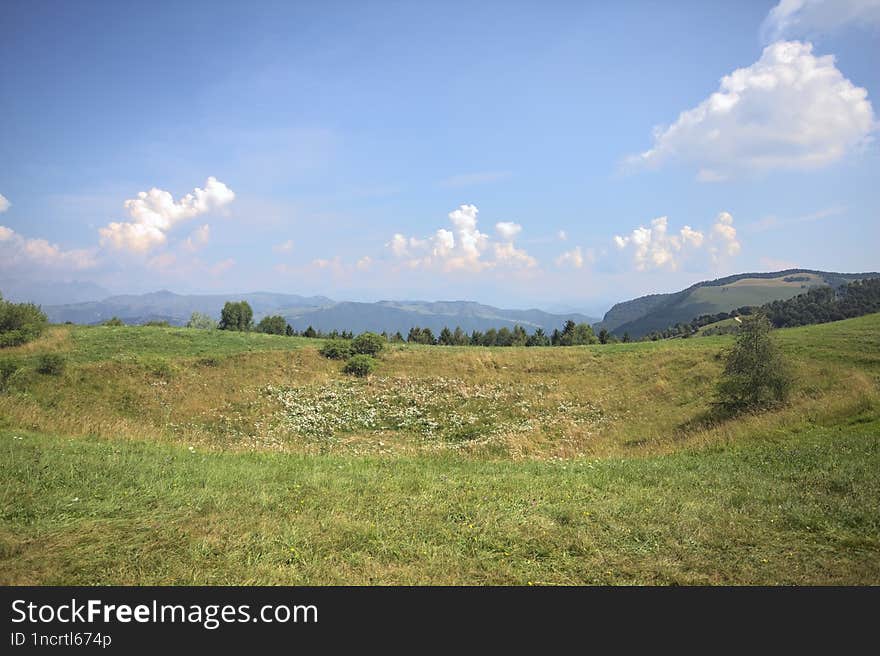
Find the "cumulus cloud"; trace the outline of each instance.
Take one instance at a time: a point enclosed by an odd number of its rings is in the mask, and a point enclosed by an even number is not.
[[[507,241],[513,241],[522,229],[522,226],[513,222],[499,222],[495,224],[496,231],[502,240]]]
[[[210,238],[210,228],[208,224],[205,224],[193,231],[183,244],[184,249],[190,252],[194,252],[204,247],[208,242]]]
[[[0,193],[0,213],[7,211],[11,205],[11,204],[7,198]]]
[[[145,252],[167,242],[167,233],[176,223],[219,209],[232,202],[235,197],[234,192],[222,182],[213,177],[208,177],[204,188],[198,188],[175,202],[170,192],[155,188],[138,194],[137,198],[126,200],[124,206],[132,221],[126,222],[112,222],[99,230],[101,245],[136,252]]]
[[[710,238],[709,251],[712,257],[713,262],[717,262],[725,256],[733,257],[739,253],[741,249],[741,245],[737,238],[737,233],[736,229],[733,225],[733,218],[731,214],[727,212],[720,212],[717,217],[712,229],[712,234]],[[702,244],[702,234],[700,241]]]
[[[27,238],[17,233],[12,229],[5,226],[0,226],[0,267],[10,269],[26,266],[34,266],[64,270],[81,270],[93,268],[97,264],[94,251],[87,249],[80,249],[64,250],[59,246],[41,238]]]
[[[493,247],[496,265],[507,266],[517,268],[532,268],[537,266],[537,260],[528,254],[525,250],[516,248],[512,242],[495,243]]]
[[[708,235],[687,225],[682,228],[676,233],[669,233],[668,218],[664,216],[652,220],[649,227],[641,226],[635,229],[627,236],[615,235],[613,241],[619,251],[630,253],[637,272],[660,269],[678,270],[686,260],[697,257],[702,253],[707,253],[714,265],[720,263],[724,258],[735,256],[741,248],[731,214],[727,212],[720,212]]]
[[[368,256],[364,256],[358,260],[356,264],[356,268],[360,271],[367,271],[371,269],[373,262],[372,258]]]
[[[880,0],[781,0],[769,13],[761,27],[762,38],[766,44],[783,38],[800,37],[808,37],[836,31],[848,25],[880,25]]]
[[[628,160],[636,166],[658,166],[668,161],[680,161],[699,167],[698,180],[717,181],[743,170],[806,169],[830,164],[855,147],[865,142],[876,127],[873,110],[865,89],[854,85],[837,69],[833,55],[814,56],[812,44],[792,41],[774,43],[765,48],[759,61],[749,67],[738,69],[721,79],[719,90],[695,107],[682,112],[675,123],[655,130],[653,148]]]
[[[555,262],[558,267],[563,268],[568,267],[578,269],[582,268],[584,264],[584,257],[580,246],[578,246],[569,251],[563,252],[560,256],[556,258]]]
[[[272,247],[272,250],[277,253],[288,253],[292,251],[294,246],[293,240],[289,239]]]
[[[516,247],[513,242],[522,229],[521,225],[511,222],[500,222],[494,225],[500,241],[492,242],[488,234],[480,232],[477,226],[478,207],[471,205],[462,205],[448,215],[453,229],[440,228],[431,236],[426,238],[408,237],[399,233],[393,235],[387,245],[393,256],[411,268],[436,268],[446,272],[457,271],[477,272],[499,266],[519,268],[531,268],[537,266],[537,261],[524,250]],[[493,255],[493,260],[483,257],[487,252]]]
[[[561,241],[566,241],[568,238],[567,232],[564,230],[559,230],[557,233],[557,238]]]

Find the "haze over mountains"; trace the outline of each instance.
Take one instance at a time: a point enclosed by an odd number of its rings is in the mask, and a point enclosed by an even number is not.
[[[569,320],[594,324],[597,331],[604,328],[616,335],[638,338],[705,314],[727,312],[745,306],[759,306],[770,301],[788,299],[817,286],[839,286],[858,279],[880,277],[878,273],[840,273],[801,269],[790,269],[771,273],[743,273],[715,280],[700,282],[678,292],[645,296],[615,304],[601,320],[576,312],[549,312],[538,309],[518,310],[501,308],[469,301],[392,301],[367,302],[337,301],[327,297],[263,292],[236,294],[177,294],[166,290],[144,294],[104,296],[104,290],[90,283],[64,283],[39,289],[38,299],[22,297],[21,288],[12,281],[3,281],[0,291],[11,300],[73,299],[77,302],[42,304],[50,321],[59,323],[97,324],[115,316],[132,325],[150,321],[166,321],[173,325],[184,325],[194,311],[218,318],[224,303],[230,300],[246,300],[253,308],[256,321],[265,315],[280,314],[298,331],[310,326],[321,331],[344,330],[407,333],[412,326],[426,327],[437,333],[445,326],[471,331],[520,325],[530,332],[540,328],[549,333]]]
[[[445,326],[458,326],[467,331],[520,325],[531,331],[539,327],[547,331],[560,327],[567,320],[591,323],[597,319],[576,313],[554,314],[535,309],[529,310],[502,309],[469,301],[426,302],[422,301],[382,301],[374,303],[338,302],[323,296],[306,296],[261,292],[238,294],[182,295],[165,290],[146,294],[112,296],[100,301],[43,306],[51,322],[61,323],[68,321],[84,324],[96,324],[115,316],[130,324],[137,324],[149,321],[167,321],[172,324],[183,325],[195,311],[218,318],[224,303],[230,300],[246,300],[253,308],[256,320],[269,314],[279,314],[298,330],[303,330],[309,326],[321,331],[350,330],[356,333],[368,330],[405,333],[413,326],[427,327],[437,332]]]

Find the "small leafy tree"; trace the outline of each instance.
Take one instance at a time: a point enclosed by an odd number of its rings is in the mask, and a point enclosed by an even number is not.
[[[206,314],[198,312],[193,312],[189,320],[186,325],[187,328],[200,329],[213,329],[217,328],[217,323],[213,318]]]
[[[38,338],[48,325],[47,317],[38,306],[30,303],[14,303],[3,300],[0,295],[0,348],[8,346],[16,346]]]
[[[363,354],[358,354],[351,357],[347,362],[343,368],[344,373],[360,377],[366,377],[376,368],[376,360],[371,356]]]
[[[357,354],[363,354],[373,356],[378,355],[384,348],[386,341],[382,336],[371,332],[365,332],[353,339],[351,345],[352,351]]]
[[[303,337],[310,338],[315,338],[317,337],[317,333],[314,328],[310,325],[309,325],[305,331],[303,333]]]
[[[257,325],[257,331],[262,333],[278,335],[284,335],[287,327],[287,322],[282,316],[275,315],[263,317]]]
[[[102,326],[116,327],[125,326],[126,324],[119,318],[113,315],[113,317],[103,322]]]
[[[784,402],[787,398],[792,381],[788,365],[771,335],[772,325],[764,314],[759,314],[743,323],[732,348],[726,353],[724,370],[717,388],[717,404],[728,413],[764,408]]]
[[[294,335],[295,333],[293,327],[288,323],[286,326],[285,331],[285,335],[289,337]]]
[[[226,302],[221,312],[221,319],[218,327],[223,330],[248,331],[253,327],[253,311],[250,305],[244,300],[239,302]]]

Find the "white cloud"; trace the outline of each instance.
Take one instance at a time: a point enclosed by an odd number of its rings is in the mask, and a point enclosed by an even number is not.
[[[7,198],[0,193],[0,213],[7,211],[11,205],[11,204]]]
[[[496,231],[503,241],[513,241],[522,229],[522,226],[516,223],[510,222],[498,222],[495,226]]]
[[[712,234],[710,238],[709,251],[712,257],[713,262],[717,262],[725,256],[733,257],[738,254],[741,249],[741,245],[737,239],[737,232],[733,225],[733,218],[731,214],[727,212],[720,212],[712,229]]]
[[[97,264],[94,251],[87,249],[80,249],[64,250],[59,246],[41,238],[25,238],[6,226],[0,226],[0,267],[8,269],[31,266],[44,267],[65,270],[81,270],[93,268]]]
[[[272,250],[277,253],[288,253],[292,251],[294,246],[293,240],[289,239],[272,247]]]
[[[500,266],[519,268],[531,268],[537,266],[537,261],[524,250],[516,248],[513,242],[522,229],[521,225],[511,222],[500,222],[494,225],[501,241],[491,242],[489,235],[480,232],[477,226],[478,207],[472,205],[463,205],[448,214],[452,226],[452,230],[440,228],[430,237],[424,239],[406,236],[399,233],[394,234],[387,246],[393,255],[402,261],[405,266],[412,268],[439,269],[446,272],[457,271],[477,272]],[[490,260],[483,257],[488,251],[495,257]]]
[[[517,249],[512,242],[494,243],[493,247],[496,263],[499,265],[517,268],[532,268],[537,266],[537,260],[522,249]]]
[[[561,268],[569,267],[579,269],[583,267],[584,263],[584,257],[580,246],[578,246],[573,249],[562,253],[555,261],[556,265]]]
[[[561,241],[566,241],[568,238],[567,232],[564,230],[559,230],[557,233],[557,238]]]
[[[372,258],[368,256],[364,256],[358,260],[356,264],[356,268],[361,271],[367,271],[371,269],[373,262]]]
[[[208,242],[210,238],[210,226],[205,224],[193,231],[183,244],[184,249],[190,252],[194,252],[204,247]]]
[[[744,170],[805,169],[823,166],[838,160],[847,152],[865,142],[876,127],[873,110],[865,89],[854,85],[836,68],[834,56],[813,56],[811,43],[792,42],[777,42],[765,48],[759,61],[749,67],[738,69],[722,78],[719,90],[695,107],[681,113],[676,122],[670,126],[656,129],[653,148],[628,160],[638,166],[658,166],[667,161],[681,161],[697,166],[700,181],[717,181]]]
[[[732,215],[727,212],[720,212],[708,234],[685,225],[676,233],[670,235],[668,227],[668,218],[664,216],[654,219],[649,227],[641,226],[625,236],[616,235],[613,239],[618,251],[631,253],[633,263],[637,271],[645,271],[659,269],[678,270],[686,260],[697,258],[702,252],[704,260],[707,254],[713,264],[718,265],[725,259],[737,255],[741,249]]]
[[[166,234],[175,224],[202,214],[214,211],[232,202],[235,197],[234,192],[214,177],[208,177],[204,189],[197,188],[176,202],[169,192],[155,188],[147,192],[140,192],[137,198],[126,200],[124,206],[132,220],[128,222],[112,222],[99,230],[101,245],[136,252],[144,252],[167,242]]]
[[[813,36],[836,31],[848,25],[880,25],[880,0],[781,0],[769,13],[761,27],[762,38],[766,44],[784,38]]]

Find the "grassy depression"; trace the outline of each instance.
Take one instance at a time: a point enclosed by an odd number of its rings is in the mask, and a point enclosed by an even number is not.
[[[16,367],[0,391],[0,583],[316,584],[327,583],[880,583],[880,314],[857,319],[775,332],[797,375],[793,399],[786,408],[718,423],[706,419],[728,336],[596,347],[505,349],[398,346],[385,352],[376,374],[363,382],[341,375],[339,363],[319,357],[315,340],[183,329],[54,327],[39,341],[0,353],[0,365]],[[45,353],[62,353],[67,363],[61,376],[37,374],[38,359]]]

